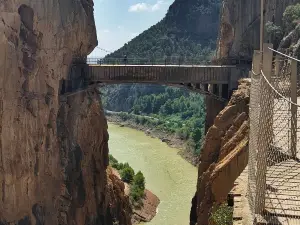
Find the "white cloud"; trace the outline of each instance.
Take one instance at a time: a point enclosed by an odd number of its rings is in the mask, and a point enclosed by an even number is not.
[[[110,33],[110,30],[106,29],[102,31],[104,32],[102,33]]]
[[[131,12],[143,12],[145,11],[152,12],[160,10],[162,5],[165,4],[163,0],[159,0],[154,4],[153,5],[142,2],[143,3],[138,3],[129,7],[128,11]]]

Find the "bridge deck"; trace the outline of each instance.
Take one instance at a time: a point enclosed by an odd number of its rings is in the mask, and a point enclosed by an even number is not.
[[[170,84],[192,83],[193,84],[228,84],[237,87],[237,82],[240,78],[248,76],[248,70],[243,71],[235,66],[206,65],[135,65],[89,65],[88,70],[88,76],[91,81],[98,81],[108,83],[147,83]]]

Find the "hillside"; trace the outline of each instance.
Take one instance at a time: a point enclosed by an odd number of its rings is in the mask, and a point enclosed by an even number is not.
[[[128,58],[153,58],[157,60],[167,57],[185,57],[205,63],[210,61],[216,47],[216,43],[219,21],[220,0],[175,0],[162,20],[142,33],[118,50],[106,56],[106,58],[118,58],[122,57],[126,54]],[[192,146],[192,152],[198,156],[204,132],[205,108],[203,98],[189,93],[185,90],[173,88],[168,88],[158,85],[141,85],[137,84],[131,85],[118,85],[108,86],[102,90],[105,108],[112,111],[132,113],[140,115],[150,115],[157,118],[162,122],[158,125],[150,121],[146,125],[152,127],[157,127],[165,132],[175,134],[178,138],[186,140],[189,147]]]
[[[114,58],[123,57],[125,53],[129,58],[140,57],[154,57],[162,58],[165,56],[175,56],[198,57],[206,60],[209,58],[210,54],[216,47],[216,40],[218,32],[219,22],[220,0],[175,0],[173,4],[170,7],[165,17],[159,22],[133,39],[118,50],[106,56]]]

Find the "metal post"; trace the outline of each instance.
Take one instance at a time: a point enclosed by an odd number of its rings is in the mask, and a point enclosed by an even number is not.
[[[264,35],[264,0],[261,0],[261,10],[260,25],[260,51],[263,52]]]
[[[273,108],[274,104],[272,100],[272,93],[271,89],[266,82],[262,82],[261,91],[261,105],[259,131],[258,143],[259,143],[257,151],[257,164],[256,187],[256,193],[255,204],[256,202],[255,213],[261,215],[265,207],[266,178],[267,168],[267,153],[269,150],[273,132]],[[273,52],[268,48],[271,47],[272,49],[273,45],[271,44],[263,44],[263,66],[262,70],[267,80],[270,80],[272,71],[272,64]]]
[[[295,158],[297,157],[297,107],[295,104],[297,104],[297,62],[296,60],[292,60],[291,65],[291,100],[294,104],[291,105],[291,149],[292,157]]]
[[[224,97],[223,96],[223,84],[218,84],[218,90],[219,88],[218,93],[220,98]]]
[[[278,53],[276,56],[275,63],[275,73],[276,79],[279,75],[280,71],[280,63],[281,57]]]

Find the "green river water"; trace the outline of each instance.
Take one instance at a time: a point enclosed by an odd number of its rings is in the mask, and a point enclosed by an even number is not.
[[[135,171],[141,170],[145,176],[146,182],[146,188],[159,197],[160,201],[157,214],[151,222],[144,224],[147,225],[189,225],[189,214],[191,206],[191,201],[196,189],[197,169],[186,161],[178,154],[178,150],[169,147],[158,139],[152,138],[144,134],[143,132],[109,123],[109,145],[110,153],[120,162],[127,162],[132,166]]]

